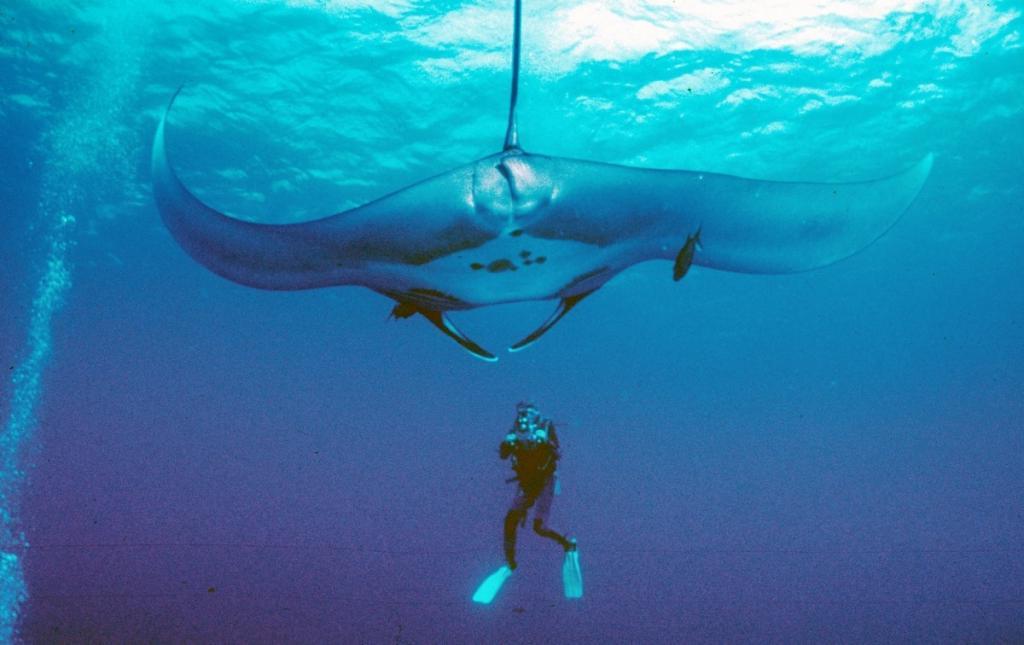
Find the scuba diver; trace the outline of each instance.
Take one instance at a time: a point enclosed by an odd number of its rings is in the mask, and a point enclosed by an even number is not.
[[[534,507],[533,529],[538,535],[558,542],[566,552],[575,549],[575,545],[562,535],[545,527],[552,502],[557,479],[556,470],[560,455],[558,438],[554,426],[549,420],[541,418],[536,407],[528,403],[520,403],[517,407],[517,415],[513,429],[506,436],[499,448],[499,455],[503,460],[511,457],[511,464],[516,476],[506,482],[518,482],[517,491],[504,522],[504,550],[508,566],[512,570],[516,569],[515,549],[517,528],[524,525],[530,508]]]
[[[524,526],[530,509],[534,508],[533,530],[539,535],[557,542],[564,549],[563,576],[564,592],[567,598],[582,598],[582,582],[576,542],[547,527],[546,524],[554,494],[558,494],[557,463],[561,456],[558,437],[553,422],[541,416],[533,403],[520,402],[517,406],[515,423],[498,448],[502,460],[511,458],[511,465],[516,475],[506,482],[517,482],[517,490],[504,521],[504,551],[507,563],[487,578],[474,595],[473,600],[485,604],[491,602],[505,581],[517,567],[515,548],[518,528]]]

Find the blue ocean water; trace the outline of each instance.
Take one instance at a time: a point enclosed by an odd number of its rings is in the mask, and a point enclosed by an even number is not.
[[[490,365],[471,358],[422,320],[388,321],[392,302],[358,287],[283,293],[246,289],[211,274],[183,254],[162,224],[150,197],[149,151],[157,118],[175,88],[184,83],[167,133],[177,170],[197,196],[240,219],[293,223],[340,211],[500,149],[507,114],[512,2],[391,0],[164,2],[22,0],[0,8],[0,357],[7,368],[0,389],[0,639],[51,642],[765,642],[1012,642],[1024,638],[1024,290],[1020,285],[1024,239],[1024,47],[1019,3],[951,0],[612,2],[525,1],[519,126],[521,145],[532,152],[651,167],[699,169],[775,180],[854,181],[889,175],[934,152],[935,167],[917,200],[889,233],[852,259],[812,272],[770,277],[695,269],[677,284],[666,261],[634,266],[589,298],[535,346]],[[490,607],[468,601],[476,585],[502,562],[500,525],[513,491],[496,450],[520,399],[532,399],[558,424],[565,455],[551,525],[578,537],[587,593],[579,602],[561,596],[561,552],[524,531],[518,570]],[[470,336],[495,349],[516,341],[548,315],[551,303],[523,303],[454,314]]]

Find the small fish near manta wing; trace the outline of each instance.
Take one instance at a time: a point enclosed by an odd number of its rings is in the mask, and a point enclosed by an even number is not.
[[[199,263],[227,279],[259,289],[292,290],[345,285],[365,286],[397,301],[393,316],[400,319],[418,313],[473,355],[489,361],[497,358],[460,332],[445,312],[518,301],[559,299],[557,310],[536,330],[510,348],[514,352],[534,343],[577,303],[627,267],[651,259],[674,260],[673,277],[680,280],[692,264],[723,270],[753,273],[787,273],[829,265],[863,249],[887,231],[915,198],[931,169],[931,154],[904,172],[885,179],[852,183],[811,183],[766,181],[713,173],[638,168],[528,153],[519,148],[515,120],[520,4],[517,0],[513,66],[513,92],[504,150],[427,179],[353,209],[318,220],[288,225],[255,224],[232,218],[202,203],[180,182],[167,155],[167,117],[178,93],[171,99],[157,127],[152,153],[153,191],[161,218],[179,244]]]

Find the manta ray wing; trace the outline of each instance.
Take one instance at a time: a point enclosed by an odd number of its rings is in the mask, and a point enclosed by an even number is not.
[[[885,179],[851,183],[776,182],[694,171],[644,169],[527,154],[521,163],[532,167],[527,175],[561,178],[551,192],[554,196],[523,230],[529,237],[589,245],[602,266],[581,274],[560,292],[561,301],[553,314],[534,332],[508,349],[518,352],[536,341],[586,296],[623,269],[650,259],[674,259],[673,280],[681,280],[693,263],[717,269],[751,273],[782,273],[804,271],[834,263],[867,247],[894,224],[917,195],[929,173],[933,161],[930,154],[908,170]]]
[[[865,248],[892,227],[916,196],[931,170],[932,156],[928,155],[908,170],[885,179],[850,183],[814,183],[769,181],[696,171],[643,169],[570,159],[552,159],[551,175],[567,178],[558,185],[557,196],[543,217],[536,217],[525,230],[528,235],[548,239],[570,239],[604,249],[621,249],[614,262],[622,267],[648,259],[677,259],[684,250],[697,265],[729,271],[753,273],[782,273],[804,271],[834,263]]]
[[[235,219],[203,203],[186,188],[174,171],[167,152],[166,133],[167,116],[175,98],[171,99],[157,127],[151,161],[154,197],[163,221],[178,243],[198,262],[225,278],[252,287],[277,290],[292,290],[341,285],[361,285],[380,291],[399,291],[415,285],[404,285],[401,276],[390,275],[384,266],[416,267],[451,253],[481,245],[496,236],[495,226],[476,217],[471,198],[473,187],[473,165],[449,171],[348,211],[313,221],[294,224],[261,224]]]

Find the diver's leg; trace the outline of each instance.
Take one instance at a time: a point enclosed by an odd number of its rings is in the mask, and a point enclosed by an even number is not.
[[[525,520],[528,508],[533,502],[520,484],[517,488],[511,505],[505,517],[504,524],[504,550],[507,563],[510,569],[515,570],[517,565],[515,556],[516,536],[518,528]]]
[[[524,526],[529,510],[535,502],[541,490],[533,485],[524,485],[520,482],[511,506],[505,518],[504,529],[504,544],[506,559],[511,570],[516,568],[515,552],[516,534],[519,526]]]
[[[544,520],[540,518],[535,518],[533,525],[534,531],[539,535],[553,540],[557,542],[562,546],[564,550],[568,551],[574,548],[575,544],[569,540],[563,535],[544,526]]]
[[[550,509],[553,497],[554,480],[552,476],[545,484],[537,498],[534,515],[533,529],[539,535],[557,542],[567,551],[575,548],[575,544],[561,534],[546,527],[545,526]]]
[[[516,533],[521,520],[525,517],[525,512],[512,507],[506,515],[504,523],[504,550],[507,563],[510,569],[515,570],[517,566],[515,555]]]

